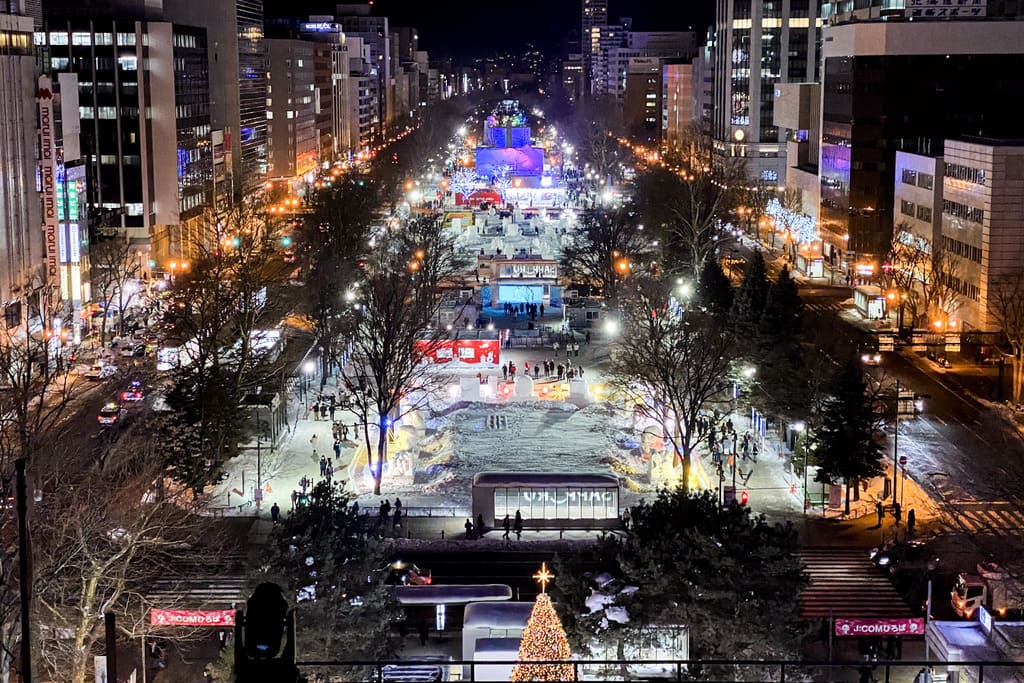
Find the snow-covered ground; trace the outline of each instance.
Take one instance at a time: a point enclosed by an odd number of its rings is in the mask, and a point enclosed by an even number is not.
[[[413,472],[412,479],[391,480],[385,475],[384,488],[391,494],[401,496],[404,505],[411,507],[468,506],[474,474],[488,471],[616,474],[611,462],[633,460],[638,445],[629,428],[607,404],[591,404],[582,408],[570,403],[547,401],[513,401],[506,403],[476,403],[454,404],[445,411],[425,421],[425,434],[406,450]],[[365,484],[368,473],[359,461],[358,468]],[[373,495],[363,495],[367,504],[377,502]],[[392,453],[398,461],[404,461],[407,455]]]

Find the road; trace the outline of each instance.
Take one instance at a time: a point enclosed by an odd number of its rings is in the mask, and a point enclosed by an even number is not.
[[[1024,479],[1024,438],[997,413],[968,395],[938,372],[927,371],[926,360],[911,357],[911,351],[883,353],[881,365],[871,370],[873,375],[888,385],[899,379],[901,386],[928,397],[922,400],[922,412],[913,419],[901,421],[899,427],[898,456],[907,456],[907,473],[934,497],[949,504],[953,526],[981,531],[987,528],[1008,529],[1020,528],[1024,519],[1024,499],[1017,494]],[[820,329],[856,348],[868,339],[868,334],[839,314],[848,307],[849,290],[844,287],[802,285],[799,291],[805,304],[806,327]],[[991,515],[976,516],[979,511],[992,511]],[[986,527],[977,522],[984,518]]]

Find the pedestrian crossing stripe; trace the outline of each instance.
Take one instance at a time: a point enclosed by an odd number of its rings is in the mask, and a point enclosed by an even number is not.
[[[809,580],[800,597],[801,617],[808,620],[832,617],[859,618],[895,618],[912,616],[910,610],[887,575],[874,566],[864,548],[840,548],[822,547],[802,549],[799,553]]]
[[[953,531],[963,531],[973,533],[996,533],[1004,531],[1017,531],[1024,530],[1024,511],[1015,509],[1001,509],[982,504],[959,506],[949,514],[944,523]]]

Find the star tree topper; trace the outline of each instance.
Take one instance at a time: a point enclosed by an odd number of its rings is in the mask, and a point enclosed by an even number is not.
[[[555,577],[546,567],[546,562],[542,562],[542,568],[532,577],[535,579],[541,584],[542,593],[546,593],[546,585]]]

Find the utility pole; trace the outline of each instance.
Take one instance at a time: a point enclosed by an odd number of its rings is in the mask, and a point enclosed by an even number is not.
[[[25,683],[32,683],[33,679],[32,673],[31,606],[31,597],[32,574],[28,522],[28,506],[26,472],[26,458],[17,458],[16,463],[16,500],[18,519],[18,540],[21,640],[20,645],[21,667],[21,680]]]
[[[894,502],[898,500],[902,508],[902,489],[899,496],[896,495],[899,482],[898,436],[900,409],[900,381],[897,377],[895,381],[896,393],[896,413],[894,427],[894,443],[893,450],[894,472],[896,481],[894,481]]]

